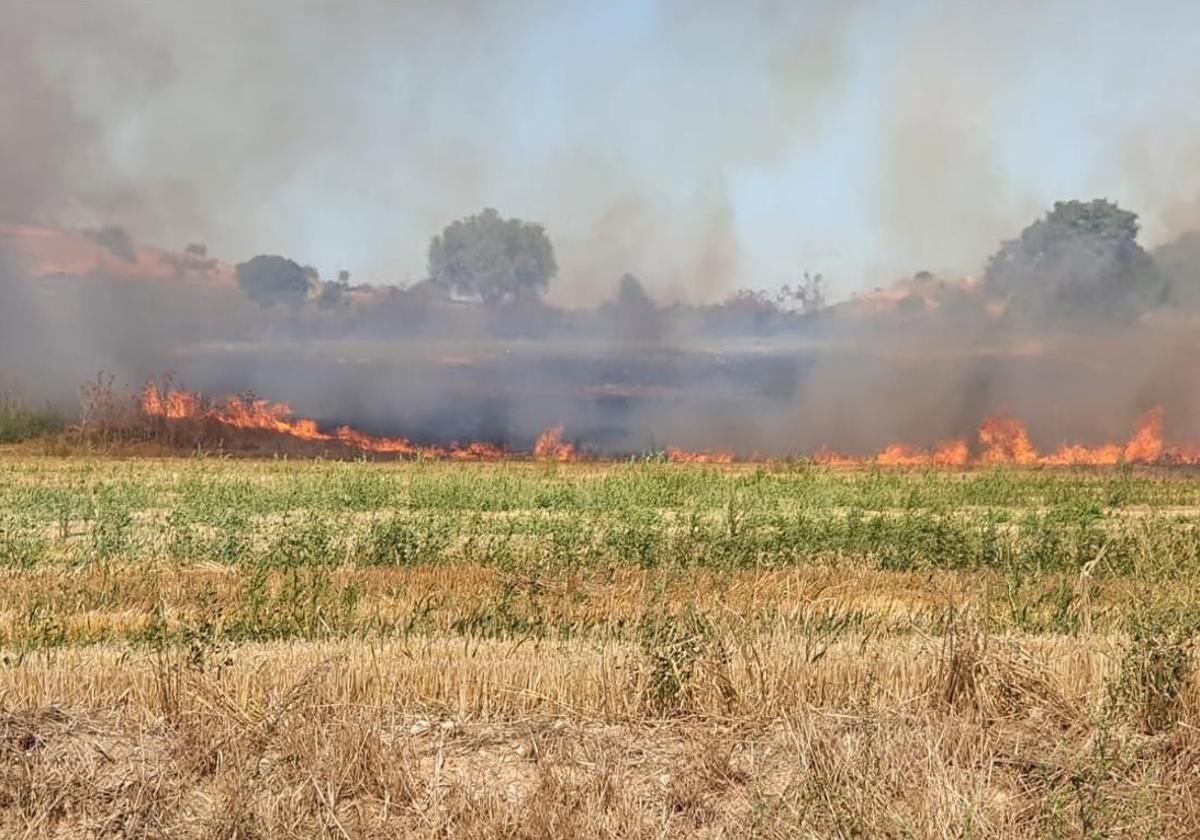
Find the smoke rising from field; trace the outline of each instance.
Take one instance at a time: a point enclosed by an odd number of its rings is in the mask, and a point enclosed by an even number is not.
[[[642,271],[698,301],[729,291],[739,279],[729,177],[738,167],[776,164],[797,148],[844,81],[848,31],[858,3],[791,8],[767,2],[735,15],[722,6],[666,3],[648,8],[633,52],[656,56],[652,61],[610,63],[589,32],[615,23],[601,5],[579,14],[550,3],[531,3],[518,14],[487,3],[255,3],[149,4],[127,0],[14,5],[1,38],[0,65],[7,81],[0,104],[7,131],[0,142],[5,162],[0,217],[79,226],[121,225],[143,240],[172,245],[199,238],[226,255],[286,249],[303,261],[305,239],[341,240],[343,267],[365,267],[377,281],[409,279],[422,269],[425,239],[449,219],[493,202],[522,215],[554,220],[566,269],[561,294],[596,303],[623,270]],[[705,54],[716,59],[694,84],[677,78],[681,69]],[[669,167],[643,156],[640,148],[674,146]],[[714,232],[727,243],[708,246]]]
[[[145,3],[135,0],[41,3],[7,3],[0,48],[3,171],[0,175],[0,217],[82,227],[123,226],[137,239],[171,247],[202,240],[229,258],[279,251],[330,274],[343,267],[372,282],[416,279],[423,269],[425,240],[449,220],[487,205],[550,224],[564,269],[554,299],[567,305],[597,304],[625,270],[640,275],[660,299],[713,300],[742,285],[783,282],[804,268],[836,275],[847,293],[923,268],[956,273],[976,270],[980,254],[1062,194],[1107,195],[1144,210],[1150,243],[1174,237],[1200,189],[1175,175],[1194,163],[1196,69],[1175,48],[1191,23],[1183,3],[1113,11],[1112,27],[1079,28],[1097,16],[1091,4],[914,4],[883,10],[866,3],[801,3],[499,4],[460,2]],[[1112,57],[1117,49],[1154,57],[1149,69]]]
[[[376,283],[422,278],[428,238],[449,221],[487,206],[546,224],[561,267],[549,299],[570,308],[610,301],[622,273],[635,273],[658,302],[714,303],[737,288],[774,286],[807,268],[829,272],[841,296],[929,267],[945,277],[981,272],[988,254],[1064,195],[1109,195],[1142,212],[1150,244],[1185,232],[1196,220],[1195,124],[1189,93],[1140,97],[1146,87],[1192,91],[1195,71],[1160,34],[1187,31],[1187,8],[1166,3],[1131,11],[1159,24],[1077,32],[1095,10],[1080,2],[988,7],[933,2],[885,11],[866,3],[497,4],[477,2],[144,3],[137,0],[41,3],[12,1],[0,38],[0,221],[128,233],[134,241],[177,249],[196,241],[230,262],[273,252]],[[1197,357],[1186,324],[1098,326],[1099,337],[1001,335],[975,304],[961,319],[941,309],[888,323],[837,316],[778,331],[756,329],[750,315],[736,328],[711,329],[712,314],[684,308],[660,319],[658,342],[629,342],[620,319],[541,309],[510,319],[461,312],[441,336],[414,309],[386,331],[367,319],[263,311],[233,291],[124,280],[115,268],[86,279],[31,278],[11,253],[0,284],[0,369],[56,399],[69,400],[80,380],[104,367],[131,383],[174,369],[206,391],[254,390],[326,419],[359,421],[381,431],[525,441],[551,423],[616,450],[668,443],[770,453],[969,435],[982,416],[1003,406],[1027,417],[1042,440],[1120,437],[1135,414],[1160,401],[1181,433],[1200,438],[1189,381]],[[1156,43],[1154,72],[1095,57],[1116,42],[1135,54]],[[1067,123],[1052,104],[1082,97],[1098,102],[1086,127]]]

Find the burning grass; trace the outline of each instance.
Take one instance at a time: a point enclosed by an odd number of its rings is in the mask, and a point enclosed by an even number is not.
[[[0,698],[0,834],[155,836],[721,836],[1191,836],[1200,826],[1192,791],[1200,753],[1193,639],[1200,620],[1200,480],[1189,471],[1160,469],[927,471],[837,470],[806,464],[776,466],[423,461],[390,463],[0,458]]]
[[[986,419],[978,430],[978,450],[973,454],[969,441],[962,439],[941,442],[927,449],[899,443],[892,444],[873,457],[861,458],[830,453],[818,454],[815,459],[822,463],[860,465],[872,463],[882,466],[960,468],[973,465],[1058,466],[1114,466],[1122,464],[1200,464],[1200,450],[1190,444],[1168,446],[1163,439],[1163,410],[1155,407],[1141,416],[1128,443],[1091,446],[1067,443],[1050,454],[1039,454],[1022,422],[1001,412]],[[176,433],[183,427],[201,424],[225,433],[261,433],[313,444],[325,444],[369,454],[459,460],[500,460],[523,453],[511,453],[499,446],[481,442],[443,447],[417,445],[406,439],[370,436],[344,425],[326,433],[314,420],[295,418],[289,406],[259,399],[229,398],[222,403],[210,403],[195,393],[160,389],[152,384],[145,389],[139,411],[152,420],[164,421]],[[529,453],[534,459],[565,462],[588,458],[587,453],[565,439],[563,426],[547,428]],[[691,452],[671,445],[661,454],[665,460],[677,463],[732,463],[736,458],[733,452]],[[753,456],[744,456],[740,460],[758,460]]]
[[[571,440],[563,426],[549,426],[526,450],[512,449],[503,442],[475,441],[440,445],[366,433],[346,425],[326,428],[311,418],[297,417],[290,406],[246,394],[211,400],[198,393],[150,384],[137,395],[115,393],[112,380],[102,376],[83,388],[83,416],[73,444],[59,439],[58,446],[43,444],[43,451],[65,454],[98,451],[110,454],[168,454],[182,451],[308,457],[470,461],[538,460],[555,462],[645,460],[694,464],[762,463],[766,460],[752,452],[692,451],[671,445],[660,451],[635,453],[592,450],[585,441]],[[1164,439],[1164,411],[1158,406],[1140,416],[1127,442],[1094,445],[1066,442],[1049,452],[1038,451],[1025,424],[1002,411],[983,420],[974,440],[959,438],[922,446],[897,441],[871,455],[854,455],[826,449],[795,453],[781,460],[847,468],[962,469],[994,466],[1045,467],[1200,466],[1200,446],[1191,442],[1171,442]]]

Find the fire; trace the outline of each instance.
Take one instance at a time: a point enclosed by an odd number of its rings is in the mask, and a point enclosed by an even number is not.
[[[862,460],[858,458],[825,448],[823,448],[814,454],[813,461],[824,466],[837,467],[843,467],[858,466],[862,464]]]
[[[693,452],[675,447],[667,447],[666,456],[671,463],[695,463],[718,464],[728,464],[733,462],[734,458],[733,454],[729,452]]]
[[[1163,411],[1161,407],[1156,407],[1142,415],[1136,423],[1134,434],[1126,444],[1107,444],[1091,447],[1076,445],[1064,445],[1052,454],[1041,456],[1031,449],[1035,463],[1052,466],[1075,465],[1109,466],[1122,463],[1137,464],[1151,464],[1163,462],[1166,451],[1163,439]],[[1024,439],[1029,440],[1026,433]]]
[[[168,391],[164,396],[157,387],[150,385],[145,392],[143,402],[143,407],[147,414],[168,419],[179,420],[197,416],[200,411],[200,401],[198,395],[175,391]]]
[[[970,463],[969,446],[965,440],[953,440],[940,443],[928,451],[903,444],[891,444],[875,457],[874,462],[883,466],[909,466],[963,467]]]
[[[507,451],[501,447],[488,443],[476,441],[461,447],[456,446],[451,448],[448,452],[449,457],[456,460],[480,461],[493,460],[501,460],[508,455]]]
[[[1054,453],[1040,458],[1039,463],[1055,466],[1075,466],[1082,465],[1105,466],[1115,465],[1121,462],[1123,451],[1121,446],[1112,444],[1095,447],[1089,447],[1077,445],[1064,445]]]
[[[928,453],[905,444],[891,444],[876,456],[875,461],[881,465],[894,466],[918,466],[930,463]]]
[[[1200,464],[1200,448],[1193,445],[1167,446],[1163,438],[1164,411],[1158,406],[1141,415],[1130,438],[1125,444],[1109,443],[1096,446],[1065,444],[1049,454],[1038,453],[1025,424],[1003,412],[984,419],[978,430],[978,447],[974,452],[966,439],[946,440],[926,449],[895,442],[872,457],[861,458],[822,448],[811,457],[815,463],[835,467],[852,467],[867,464],[889,467],[962,468],[984,465],[1052,466],[1110,466],[1120,464]],[[297,418],[288,404],[238,397],[211,403],[195,393],[159,388],[151,383],[142,394],[141,406],[145,415],[172,423],[204,422],[235,430],[272,434],[301,441],[332,444],[368,453],[472,461],[492,461],[522,455],[482,441],[444,447],[418,445],[404,438],[373,436],[347,426],[325,431],[313,419]],[[562,426],[551,427],[540,435],[530,455],[537,460],[564,462],[583,460],[586,456],[567,440]],[[731,451],[696,452],[669,446],[665,455],[671,463],[729,464],[739,459]]]
[[[984,421],[979,430],[979,440],[984,448],[982,459],[984,464],[1009,464],[1028,465],[1038,463],[1039,456],[1029,437],[1027,429],[1023,423],[1002,413],[988,418]]]
[[[539,460],[546,460],[564,462],[572,461],[577,459],[577,453],[575,447],[563,439],[564,431],[563,426],[556,426],[545,430],[537,440],[534,449],[534,457]]]
[[[969,448],[965,440],[954,440],[937,445],[932,454],[932,461],[935,466],[948,467],[961,467],[969,464],[970,456]]]
[[[1155,407],[1141,417],[1133,436],[1124,448],[1124,461],[1132,463],[1152,463],[1162,459],[1165,449],[1163,439],[1163,408]]]
[[[337,444],[370,453],[466,460],[490,460],[505,457],[505,450],[490,444],[478,442],[448,448],[419,446],[406,439],[372,436],[347,426],[340,427],[332,432],[324,432],[314,420],[295,417],[290,405],[257,399],[229,398],[222,403],[206,403],[198,394],[173,390],[162,391],[152,383],[143,392],[142,409],[147,415],[174,422],[203,421],[238,430],[269,433],[302,441]]]
[[[1034,445],[1025,424],[1005,413],[996,414],[984,420],[978,431],[980,454],[973,458],[967,441],[959,439],[941,443],[929,450],[898,443],[889,445],[872,459],[859,459],[823,450],[813,457],[819,463],[835,466],[853,466],[866,462],[895,467],[964,467],[976,465],[1109,466],[1120,464],[1200,464],[1200,451],[1192,447],[1166,447],[1163,436],[1163,409],[1157,406],[1141,416],[1129,441],[1123,445],[1112,443],[1089,447],[1076,444],[1065,444],[1051,454],[1040,454]]]

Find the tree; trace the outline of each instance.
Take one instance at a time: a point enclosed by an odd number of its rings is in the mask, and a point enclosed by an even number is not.
[[[775,303],[785,311],[798,311],[804,313],[817,312],[825,307],[825,284],[823,275],[819,273],[813,274],[805,271],[800,281],[794,288],[788,284],[783,285],[775,296]]]
[[[782,312],[779,306],[765,290],[759,289],[740,288],[726,298],[726,300],[709,309],[713,326],[721,330],[739,333],[752,332],[758,334],[771,330],[778,322]]]
[[[322,282],[318,281],[315,285],[317,292],[315,300],[319,308],[329,310],[341,308],[349,303],[350,279],[350,273],[344,269],[338,272],[338,280],[331,282]]]
[[[655,304],[646,291],[640,280],[632,274],[626,273],[619,279],[615,303],[618,309],[629,312],[655,308]]]
[[[316,274],[315,270],[278,255],[260,255],[236,266],[237,281],[239,286],[247,296],[264,306],[282,303],[291,306],[300,306],[307,298]]]
[[[502,219],[495,209],[486,208],[480,213],[452,223],[430,241],[428,267],[431,282],[440,288],[465,296],[479,297],[485,304],[494,305],[538,298],[547,288],[557,269],[552,246],[541,225],[513,219]]]
[[[631,274],[626,273],[620,278],[614,301],[605,307],[613,320],[617,334],[625,338],[637,340],[646,340],[658,337],[662,330],[662,321],[657,305],[645,290],[640,280]]]
[[[1138,216],[1102,198],[1088,202],[1074,201],[1056,202],[1051,212],[1025,229],[1017,239],[1006,242],[990,259],[984,277],[985,291],[1008,300],[1008,312],[1015,317],[1041,323],[1066,320],[1125,321],[1166,302],[1169,284],[1152,259],[1137,242]]]
[[[127,262],[136,262],[137,258],[135,246],[131,236],[122,228],[118,226],[107,226],[96,230],[83,231],[85,235],[117,257]]]

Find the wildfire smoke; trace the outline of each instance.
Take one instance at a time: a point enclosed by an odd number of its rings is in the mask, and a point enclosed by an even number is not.
[[[366,453],[454,460],[497,460],[532,456],[536,460],[567,462],[585,459],[582,451],[565,439],[563,426],[549,427],[537,440],[531,452],[524,453],[480,441],[446,447],[422,445],[401,437],[373,436],[344,425],[325,432],[315,420],[295,417],[291,406],[260,399],[233,397],[211,403],[198,394],[149,384],[142,393],[141,408],[146,415],[173,424],[204,422],[222,429],[271,434],[300,441],[333,444]],[[1034,446],[1025,423],[1003,412],[988,417],[978,428],[978,447],[974,452],[966,439],[947,440],[927,449],[895,442],[871,457],[858,457],[821,449],[810,458],[828,466],[864,466],[955,468],[992,465],[1040,466],[1114,466],[1120,464],[1200,464],[1200,448],[1191,445],[1169,446],[1163,440],[1163,409],[1157,406],[1141,416],[1130,439],[1124,445],[1112,443],[1095,446],[1068,443],[1045,455]],[[664,451],[668,461],[675,463],[724,464],[757,459],[737,456],[731,452],[694,452],[671,446]]]

